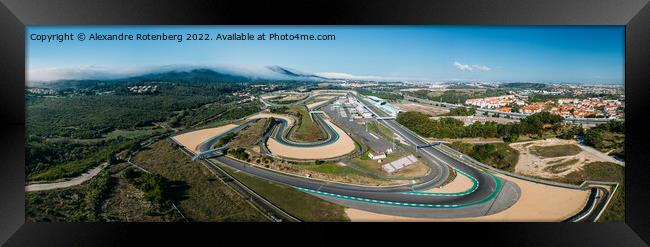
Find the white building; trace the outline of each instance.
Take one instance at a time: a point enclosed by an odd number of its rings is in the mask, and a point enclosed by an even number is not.
[[[369,152],[368,155],[369,158],[373,160],[383,159],[386,158],[386,154],[383,152],[373,153],[375,152]]]
[[[371,103],[382,110],[387,113],[392,117],[396,117],[400,111],[398,108],[391,105],[384,100],[380,98],[373,96],[368,96],[368,99],[369,97]]]

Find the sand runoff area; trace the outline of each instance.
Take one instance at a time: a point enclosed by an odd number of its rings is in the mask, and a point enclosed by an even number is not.
[[[342,130],[328,120],[324,121],[334,128],[339,135],[339,138],[337,142],[324,146],[304,148],[286,146],[269,137],[267,144],[269,149],[272,153],[283,157],[295,159],[324,159],[338,157],[354,151],[356,147],[353,140]],[[171,137],[177,142],[185,147],[189,150],[195,153],[198,145],[212,137],[223,133],[239,125],[229,124],[220,127],[197,130]],[[247,118],[248,120],[266,118],[278,118],[286,120],[289,126],[293,125],[296,121],[291,117],[286,115],[267,113],[259,113]]]
[[[449,221],[478,222],[478,221],[495,222],[556,222],[564,220],[578,213],[585,205],[589,196],[589,191],[572,189],[541,184],[532,182],[499,174],[497,176],[517,184],[521,190],[521,194],[520,198],[514,205],[507,209],[498,213],[486,216],[450,219],[418,218],[395,216],[370,212],[351,208],[346,209],[345,211],[350,220],[359,222],[376,221],[434,221],[438,222]]]
[[[310,111],[311,110],[326,103],[329,100],[335,97],[336,96],[320,96],[315,99],[319,100],[320,101],[313,103],[307,105],[307,107]]]
[[[196,153],[198,145],[212,137],[223,133],[229,130],[238,126],[239,125],[229,124],[228,125],[220,126],[221,127],[203,129],[190,132],[182,134],[172,137],[172,139],[185,147],[192,152]]]
[[[356,147],[353,140],[342,130],[328,120],[324,120],[328,125],[332,126],[339,135],[339,139],[335,142],[327,145],[315,147],[295,147],[283,145],[272,138],[268,138],[267,145],[271,153],[282,157],[294,159],[305,159],[309,160],[314,159],[325,159],[339,157],[354,151]]]
[[[288,124],[288,126],[292,126],[294,124],[295,120],[294,118],[287,115],[278,114],[270,113],[258,113],[247,118],[247,120],[257,119],[268,118],[277,118],[286,120]]]

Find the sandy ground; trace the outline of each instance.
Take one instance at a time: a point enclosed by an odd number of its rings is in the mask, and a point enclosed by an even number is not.
[[[192,152],[196,152],[196,149],[199,144],[213,136],[223,133],[233,128],[237,127],[237,125],[231,124],[220,126],[220,127],[204,129],[198,130],[191,132],[186,133],[172,137],[172,139],[184,146]]]
[[[313,103],[307,105],[307,108],[310,110],[324,104],[325,103],[329,100],[335,97],[336,96],[320,96],[316,98],[316,99],[320,101]]]
[[[597,161],[606,162],[622,163],[613,158],[601,153],[596,150],[586,150],[581,145],[577,145],[584,150],[575,156],[569,156],[546,158],[540,157],[531,153],[529,148],[536,146],[549,146],[569,144],[576,144],[576,140],[566,140],[551,138],[552,139],[513,143],[509,146],[519,151],[519,159],[515,167],[515,172],[520,174],[550,178],[554,178],[561,177],[578,170],[588,163]],[[575,163],[562,168],[561,171],[554,172],[544,169],[550,166],[557,165],[572,160],[578,160]]]
[[[416,103],[405,101],[403,101],[399,103],[393,103],[393,105],[403,111],[413,111],[425,113],[430,114],[433,116],[444,114],[449,112],[449,109],[444,108],[440,107],[430,106]]]
[[[247,120],[255,119],[268,118],[278,118],[286,120],[288,122],[288,126],[292,126],[294,124],[295,120],[294,118],[287,115],[278,114],[268,113],[259,113],[257,114],[256,114],[247,118]]]
[[[609,162],[617,164],[624,166],[625,164],[624,162],[616,159],[615,158],[592,147],[581,144],[577,144],[583,151],[593,155]]]
[[[480,221],[509,222],[552,222],[561,221],[577,213],[584,207],[589,195],[589,191],[577,190],[539,184],[498,174],[497,176],[513,182],[519,186],[522,194],[519,200],[511,207],[498,213],[486,216],[450,219],[414,218],[388,215],[375,213],[356,209],[348,208],[345,211],[351,221],[467,221],[465,222]]]
[[[471,180],[467,177],[461,174],[457,174],[453,181],[443,186],[438,188],[434,188],[427,190],[424,191],[426,192],[437,193],[454,193],[463,192],[469,190],[472,186],[473,184]]]
[[[297,159],[325,159],[337,157],[347,154],[355,150],[355,145],[353,140],[342,130],[328,120],[324,121],[333,127],[340,136],[339,140],[336,142],[328,145],[317,147],[311,147],[307,148],[286,146],[281,144],[272,138],[269,138],[267,142],[267,146],[272,153],[283,157]]]
[[[107,166],[107,163],[102,163],[102,164],[75,178],[66,181],[50,183],[46,183],[32,184],[25,186],[25,191],[30,192],[35,191],[39,191],[50,190],[69,187],[79,185],[84,182],[89,180],[98,174],[101,170]]]

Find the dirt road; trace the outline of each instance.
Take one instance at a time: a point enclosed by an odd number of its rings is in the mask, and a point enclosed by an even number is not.
[[[101,170],[107,166],[107,163],[102,163],[102,164],[75,178],[65,181],[49,183],[44,183],[32,184],[25,186],[25,192],[39,191],[50,190],[69,187],[79,185],[89,180],[98,174]]]

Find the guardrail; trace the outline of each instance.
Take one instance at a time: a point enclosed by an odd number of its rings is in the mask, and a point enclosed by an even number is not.
[[[603,207],[603,208],[596,217],[595,220],[595,221],[599,221],[598,220],[602,215],[607,208],[619,187],[620,185],[619,183],[615,183],[614,189],[612,191],[611,195],[608,199]],[[596,181],[595,181],[593,182],[598,182]]]
[[[589,216],[597,206],[596,204],[597,198],[596,198],[598,191],[596,188],[591,188],[591,192],[588,199],[585,203],[585,207],[576,214],[575,215],[564,220],[566,222],[578,222],[583,220]],[[587,205],[591,205],[588,208]]]

